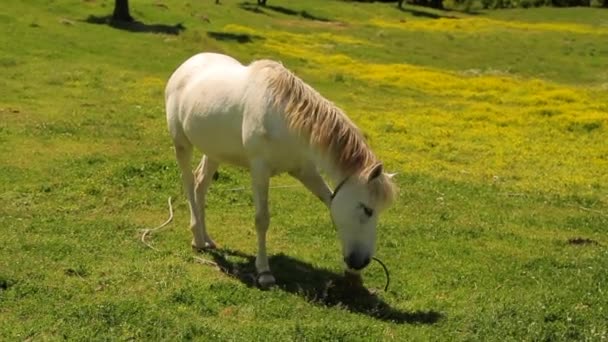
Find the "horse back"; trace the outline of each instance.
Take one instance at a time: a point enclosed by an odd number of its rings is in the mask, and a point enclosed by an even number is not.
[[[236,60],[224,55],[203,53],[192,57],[181,65],[171,77],[166,87],[167,117],[170,129],[175,139],[185,139],[204,153],[219,161],[245,166],[254,158],[262,158],[280,170],[294,167],[301,162],[299,139],[290,132],[281,113],[274,108],[266,90],[267,82],[263,71],[244,66]]]

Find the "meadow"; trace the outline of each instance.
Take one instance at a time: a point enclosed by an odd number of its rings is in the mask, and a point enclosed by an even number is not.
[[[9,2],[0,7],[0,201],[0,340],[199,340],[203,341],[536,340],[608,341],[608,11],[596,8],[547,8],[482,11],[472,14],[382,3],[270,0],[265,8],[239,1],[131,1],[131,13],[141,24],[114,28],[102,19],[112,12],[113,0],[30,0]],[[345,294],[333,288],[342,273],[338,241],[326,208],[311,194],[286,175],[271,180],[271,222],[267,243],[278,286],[265,292],[253,284],[255,241],[252,200],[247,171],[223,165],[207,199],[208,230],[222,248],[216,253],[195,253],[190,247],[189,215],[165,120],[163,96],[165,82],[176,67],[188,57],[202,51],[223,52],[247,63],[260,57],[278,60],[343,109],[359,127],[390,172],[396,172],[400,193],[397,203],[380,218],[377,254],[390,269],[391,285],[385,292],[383,269],[375,263],[363,272],[368,292]],[[140,240],[142,229],[155,226],[167,219],[167,197],[174,198],[175,220],[148,240],[155,249],[147,248]]]

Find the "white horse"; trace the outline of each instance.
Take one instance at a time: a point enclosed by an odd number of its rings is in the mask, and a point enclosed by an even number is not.
[[[256,264],[259,284],[263,287],[274,285],[275,279],[270,271],[266,248],[266,233],[269,225],[268,192],[270,177],[285,171],[298,180],[328,207],[340,238],[344,261],[348,271],[357,272],[367,266],[375,250],[376,228],[379,213],[389,205],[395,196],[395,188],[391,180],[392,175],[384,173],[382,165],[372,153],[358,129],[341,110],[277,62],[266,60],[259,60],[245,66],[229,56],[212,53],[203,53],[191,57],[176,70],[168,81],[165,93],[167,120],[191,213],[192,246],[197,249],[215,248],[215,244],[207,232],[205,221],[205,195],[220,162],[248,168],[251,175],[258,246]],[[193,174],[191,167],[193,146],[204,153],[202,161]],[[318,167],[326,172],[337,187],[332,192],[318,172]]]

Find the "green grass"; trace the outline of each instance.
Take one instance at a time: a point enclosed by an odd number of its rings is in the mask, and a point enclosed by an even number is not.
[[[84,21],[89,15],[104,16],[111,12],[113,1],[60,1],[8,2],[0,10],[0,152],[0,340],[293,340],[606,340],[608,315],[608,179],[608,111],[605,9],[538,9],[486,12],[473,16],[451,12],[423,11],[440,16],[458,16],[464,19],[434,19],[395,9],[395,4],[270,0],[275,9],[243,10],[238,1],[226,0],[218,7],[211,1],[132,1],[132,15],[147,24],[182,24],[187,28],[179,35],[130,32]],[[163,89],[166,79],[184,59],[202,50],[224,52],[247,62],[260,57],[278,59],[346,111],[368,136],[375,151],[397,175],[401,192],[397,203],[380,219],[378,255],[391,270],[391,288],[383,293],[384,276],[379,264],[365,270],[365,285],[377,292],[348,295],[327,285],[341,273],[338,241],[325,208],[301,187],[271,190],[271,224],[268,247],[279,287],[264,292],[251,285],[255,240],[251,191],[231,191],[249,185],[247,172],[224,165],[208,196],[208,226],[213,237],[225,248],[220,254],[196,254],[190,250],[189,216],[164,119]],[[159,251],[146,248],[139,240],[141,230],[164,221],[168,196],[175,198],[175,222],[150,240]],[[213,39],[207,32],[244,35],[251,42]],[[196,257],[213,260],[231,269],[227,273],[197,261]],[[294,185],[295,181],[281,175],[271,185]],[[449,20],[464,20],[459,28],[444,29]],[[525,26],[542,23],[559,26]]]

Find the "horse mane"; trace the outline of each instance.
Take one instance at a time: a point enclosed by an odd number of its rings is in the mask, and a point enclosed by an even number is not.
[[[279,63],[271,60],[258,60],[251,64],[252,70],[263,71],[267,85],[267,95],[271,101],[271,105],[283,112],[290,129],[304,137],[310,145],[315,147],[332,158],[342,173],[348,175],[354,175],[366,181],[376,165],[380,163],[369,147],[358,127],[345,115],[343,111]],[[370,183],[370,193],[382,204],[388,204],[393,201],[396,190],[395,186],[388,175],[382,174]]]

